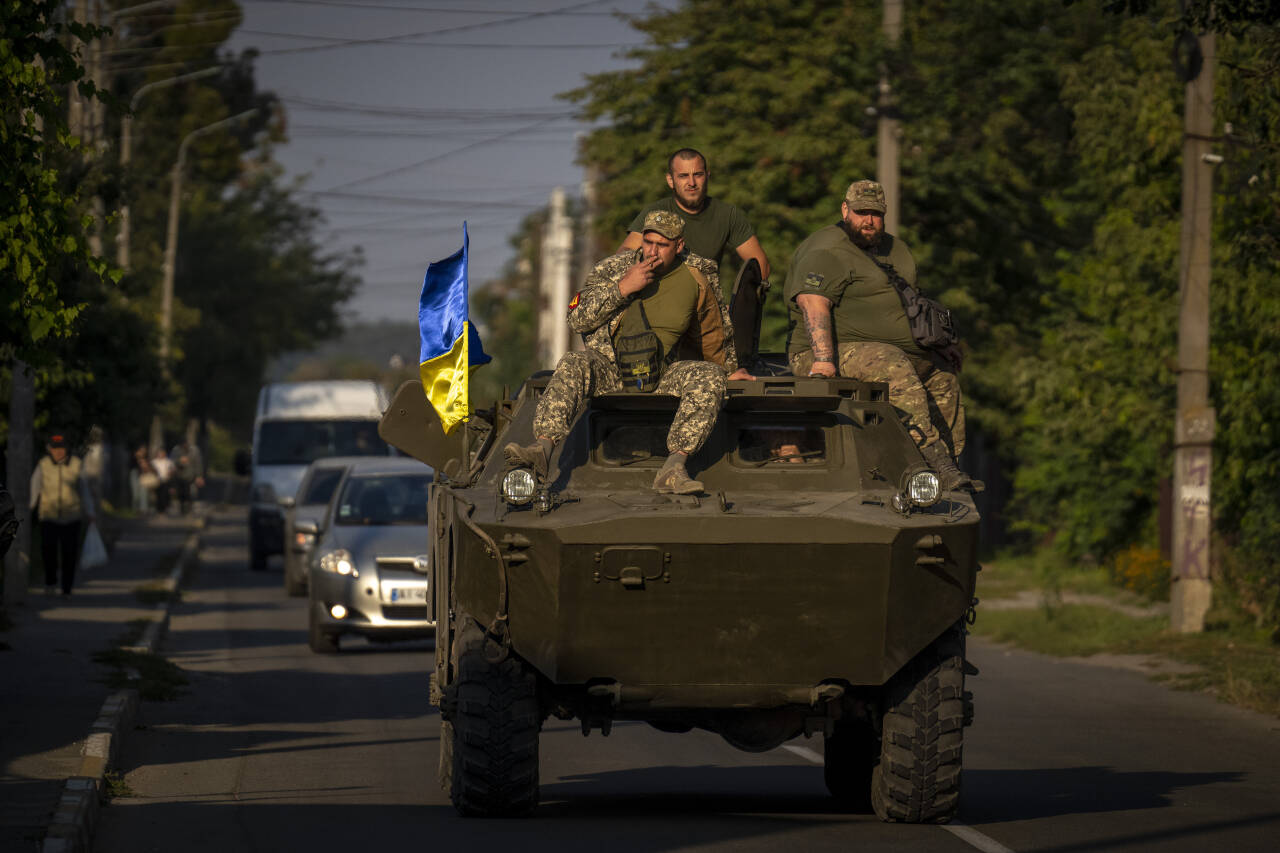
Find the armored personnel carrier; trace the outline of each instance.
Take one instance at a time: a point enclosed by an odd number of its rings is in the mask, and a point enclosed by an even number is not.
[[[525,815],[538,804],[539,730],[550,716],[608,734],[615,720],[639,720],[672,734],[702,727],[745,751],[766,751],[799,736],[824,738],[826,785],[843,806],[902,822],[946,822],[958,808],[964,727],[973,715],[964,677],[977,673],[964,659],[966,620],[973,616],[978,517],[970,492],[944,493],[878,383],[779,375],[733,383],[712,435],[688,466],[707,491],[701,495],[657,494],[651,487],[676,405],[675,397],[620,392],[591,399],[553,455],[546,480],[503,459],[505,442],[531,443],[533,412],[549,378],[544,372],[446,437],[417,382],[402,387],[381,423],[383,439],[436,468],[429,509],[431,606],[438,628],[430,696],[441,712],[441,781],[462,815]]]

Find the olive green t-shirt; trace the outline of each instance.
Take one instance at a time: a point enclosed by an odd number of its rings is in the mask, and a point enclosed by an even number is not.
[[[681,262],[668,274],[639,292],[638,297],[642,302],[650,326],[661,342],[664,355],[671,352],[677,342],[696,320],[696,311],[700,286],[687,266]],[[617,344],[617,335],[615,331],[613,343]]]
[[[804,318],[795,300],[800,293],[815,293],[831,299],[835,342],[881,342],[893,344],[911,355],[925,357],[923,349],[915,342],[900,298],[885,274],[862,249],[855,245],[844,230],[837,224],[822,228],[803,241],[794,253],[785,283],[784,292],[790,320],[788,353],[808,350],[811,346]],[[887,234],[873,253],[880,261],[890,263],[909,284],[916,285],[917,269],[910,251],[901,240]]]
[[[733,205],[709,197],[703,209],[696,214],[691,214],[680,208],[672,196],[648,205],[630,222],[629,231],[641,233],[646,214],[656,210],[673,212],[685,221],[684,238],[687,249],[691,252],[719,263],[726,248],[736,248],[754,236],[754,231],[743,211]]]

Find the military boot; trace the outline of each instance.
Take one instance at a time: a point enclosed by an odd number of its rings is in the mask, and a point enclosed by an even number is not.
[[[508,465],[512,467],[527,467],[532,469],[540,480],[545,481],[548,475],[550,457],[554,444],[551,439],[539,438],[535,444],[524,446],[519,445],[513,442],[504,446],[503,451]]]
[[[940,441],[935,442],[921,449],[926,462],[937,472],[942,490],[949,491],[968,488],[977,491],[982,491],[981,481],[975,481],[967,474],[959,469],[944,443]]]
[[[699,481],[693,480],[687,473],[684,462],[685,454],[672,453],[667,459],[655,478],[652,489],[660,493],[671,493],[685,495],[696,494],[703,491],[703,484]]]

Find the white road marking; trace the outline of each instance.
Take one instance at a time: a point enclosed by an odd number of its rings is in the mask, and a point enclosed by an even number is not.
[[[948,824],[941,824],[940,828],[949,832],[961,840],[984,853],[1016,853],[1014,851],[975,829],[964,824],[953,821]],[[784,744],[782,748],[811,762],[820,765],[824,763],[823,755],[807,747]]]
[[[784,744],[783,748],[813,763],[821,765],[825,763],[823,755],[807,747]]]
[[[953,821],[939,827],[955,835],[958,838],[984,853],[1014,853],[1014,851],[975,829],[964,824]]]

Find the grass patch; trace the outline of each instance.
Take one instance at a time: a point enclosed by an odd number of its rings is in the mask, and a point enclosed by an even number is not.
[[[1267,628],[1258,628],[1256,621],[1223,605],[1210,612],[1203,634],[1174,634],[1166,616],[1137,617],[1103,606],[1062,603],[1062,592],[1101,594],[1117,602],[1130,602],[1134,596],[1107,583],[1105,571],[1084,570],[1080,573],[1056,573],[1061,583],[1047,583],[1042,578],[1043,566],[1025,557],[1007,561],[992,561],[996,568],[978,575],[978,594],[985,599],[1016,597],[1021,592],[1037,592],[1038,606],[1008,610],[985,610],[979,605],[974,634],[1035,652],[1062,657],[1085,657],[1104,652],[1119,654],[1149,654],[1197,667],[1195,671],[1153,676],[1173,688],[1211,693],[1225,702],[1280,718],[1280,646]]]
[[[121,774],[116,771],[108,771],[104,776],[104,783],[102,791],[103,800],[109,801],[116,798],[132,797],[135,793]]]
[[[107,667],[109,671],[103,681],[113,689],[136,688],[142,699],[154,701],[167,701],[177,698],[185,693],[185,688],[189,682],[184,672],[170,661],[158,655],[127,651],[119,647],[96,653],[93,657],[94,661]],[[137,678],[131,677],[130,670],[137,673]]]
[[[977,594],[984,599],[1009,598],[1025,591],[1042,591],[1053,597],[1064,592],[1084,594],[1116,594],[1116,589],[1112,584],[1108,572],[1101,567],[1077,566],[1048,551],[1043,551],[1030,554],[1005,554],[982,563],[983,569],[977,576]]]
[[[973,628],[977,634],[1044,654],[1059,656],[1087,656],[1103,652],[1138,653],[1142,644],[1151,637],[1161,634],[1168,626],[1167,619],[1160,618],[1135,619],[1108,608],[1089,605],[1065,604],[1027,609],[994,610],[985,613],[979,607],[979,616]]]
[[[170,590],[163,582],[152,582],[135,588],[134,593],[139,602],[145,605],[154,605],[172,601],[176,603],[180,598],[180,592],[176,590]]]

